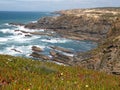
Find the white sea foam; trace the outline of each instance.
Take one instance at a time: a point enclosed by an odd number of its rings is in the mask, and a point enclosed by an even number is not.
[[[43,29],[30,29],[26,28],[23,26],[16,26],[16,30],[20,30],[28,32],[38,32],[39,31],[40,32],[45,30]]]
[[[3,25],[10,26],[16,26],[12,29],[0,29],[0,32],[5,33],[10,33],[14,34],[21,33],[21,31],[32,32],[44,32],[46,30],[42,29],[30,29],[23,27],[25,26],[15,25],[11,25],[7,23],[6,23]],[[15,31],[18,30],[20,31]]]
[[[39,36],[26,37],[25,34],[21,34],[23,35],[18,35],[10,36],[8,37],[9,41],[17,42],[22,43],[27,43],[28,40],[28,44],[29,43],[31,43],[29,41],[36,40],[34,39],[40,38],[40,36],[38,37]]]
[[[65,53],[63,52],[64,55],[73,57],[75,55],[73,54]]]
[[[43,52],[45,55],[49,55],[49,50],[52,49],[48,47],[52,44],[53,44],[53,45],[57,43],[60,44],[66,45],[68,42],[72,44],[73,44],[73,41],[68,39],[63,38],[49,37],[37,35],[32,35],[28,32],[44,32],[44,29],[36,30],[38,29],[32,29],[24,28],[24,26],[20,26],[18,25],[13,27],[13,25],[10,25],[11,26],[9,29],[9,27],[5,27],[8,29],[0,29],[0,33],[1,31],[4,35],[4,37],[0,37],[0,44],[1,48],[0,50],[0,54],[7,54],[15,56],[23,56],[30,57],[30,55],[32,52],[32,46],[36,46],[39,47],[45,51]],[[67,53],[58,51],[59,52],[65,55],[73,57],[75,55]],[[86,46],[86,42],[82,42],[80,43],[81,44],[77,43],[82,47]],[[84,49],[88,49],[90,48],[88,44],[87,43],[87,48]],[[12,34],[14,35],[7,36],[9,35],[6,33]],[[4,24],[7,26],[9,26],[9,25],[8,23]],[[21,31],[25,31],[29,33],[24,33]],[[47,37],[51,39],[46,39]],[[77,44],[76,41],[75,43]],[[69,44],[68,47],[69,49]],[[53,31],[52,33],[54,33]],[[29,36],[30,34],[30,38]],[[91,47],[91,44],[90,45]],[[73,50],[74,52],[74,49]]]
[[[55,50],[58,52],[63,54],[64,55],[73,57],[75,55],[71,53],[72,54],[64,52],[59,50]]]
[[[0,42],[4,42],[8,41],[8,38],[0,38]]]
[[[8,33],[13,34],[14,32],[14,30],[8,29],[0,29],[0,32],[5,33],[3,34]]]
[[[1,53],[0,51],[0,54],[5,54],[12,55],[16,56],[18,53],[19,55],[21,51],[19,50],[15,47],[17,46],[12,45],[14,46],[8,47],[7,46],[4,50],[3,49]],[[18,51],[20,51],[20,52],[16,52],[13,50],[11,49],[16,49]]]
[[[30,57],[30,55],[32,52],[32,47],[33,45],[23,46],[17,46],[13,45],[10,47],[6,47],[3,51],[2,49],[2,53],[1,51],[0,54],[6,54],[10,55],[17,56],[25,55],[26,57]],[[43,49],[44,51],[45,46],[43,46],[35,45],[36,46],[37,46]]]
[[[33,23],[37,23],[37,21],[30,21]]]
[[[65,43],[70,41],[70,40],[59,38],[54,38],[47,40],[48,39],[43,39],[40,41],[51,43]]]
[[[9,24],[9,23],[5,23],[2,25],[9,26],[13,26]]]

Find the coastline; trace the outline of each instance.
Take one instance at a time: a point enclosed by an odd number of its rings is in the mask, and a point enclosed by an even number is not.
[[[60,16],[54,17],[46,17],[39,20],[38,19],[38,23],[35,24],[36,26],[36,28],[43,28],[52,29],[59,34],[61,34],[61,36],[73,39],[86,40],[90,40],[97,41],[99,44],[97,48],[87,52],[78,54],[74,57],[73,61],[74,65],[79,65],[87,68],[90,69],[98,70],[107,72],[108,73],[113,73],[113,71],[115,75],[115,71],[118,75],[119,71],[119,70],[110,69],[111,66],[112,67],[116,67],[117,69],[116,65],[111,64],[111,65],[109,68],[109,61],[106,60],[110,57],[105,57],[105,59],[102,58],[107,54],[102,51],[106,48],[105,47],[101,48],[99,48],[105,45],[103,44],[110,41],[108,41],[111,37],[115,37],[113,33],[113,36],[108,36],[108,34],[112,32],[114,32],[113,28],[118,28],[118,26],[116,27],[113,26],[116,24],[117,21],[119,24],[119,14],[120,8],[100,8],[102,9],[96,8],[98,9],[83,9],[69,10],[65,10],[57,12],[58,14],[59,12]],[[29,24],[24,27],[30,28],[34,27],[34,24],[33,24]],[[118,57],[111,54],[112,56],[111,58],[113,62],[116,62],[116,60],[112,58],[114,57]],[[109,44],[107,44],[104,46],[109,46]],[[101,65],[103,64],[103,61],[105,65]],[[37,27],[37,26],[39,26],[41,27]]]
[[[118,57],[113,54],[114,50],[110,50],[110,54],[108,58],[108,56],[105,56],[109,54],[104,52],[107,50],[114,47],[115,48],[116,48],[113,44],[109,49],[109,43],[111,43],[110,38],[113,39],[113,37],[116,38],[116,35],[115,35],[111,33],[115,33],[119,33],[119,31],[114,31],[114,29],[115,29],[119,30],[119,26],[120,14],[120,8],[104,8],[100,9],[96,8],[98,9],[85,9],[67,10],[59,11],[60,15],[61,16],[56,16],[44,17],[34,23],[30,23],[25,25],[25,28],[34,29],[44,29],[47,31],[53,31],[60,35],[60,36],[72,39],[83,40],[92,40],[97,42],[98,43],[98,47],[90,51],[83,53],[77,53],[73,58],[62,55],[59,53],[51,52],[55,54],[54,55],[53,60],[56,61],[64,63],[70,65],[78,65],[88,69],[92,69],[102,71],[104,71],[108,73],[112,73],[116,74],[120,73],[119,70],[115,71],[114,69],[110,69],[113,67],[120,68],[112,63],[111,65],[110,63],[109,60],[110,59],[115,63],[120,62],[115,60],[117,59],[114,59]],[[112,34],[112,35],[110,37],[110,34]],[[117,25],[117,26],[114,25],[118,24]],[[119,55],[119,52],[118,53]],[[60,58],[61,57],[63,58]]]

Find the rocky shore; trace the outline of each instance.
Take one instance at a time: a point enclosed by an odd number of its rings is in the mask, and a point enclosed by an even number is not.
[[[41,28],[54,31],[56,32],[63,37],[72,39],[83,40],[92,40],[97,41],[105,38],[107,33],[111,28],[113,19],[117,18],[117,15],[119,15],[119,9],[78,9],[74,10],[68,10],[56,12],[60,14],[60,16],[46,17],[44,17],[39,20],[35,23],[30,23],[24,26],[27,28],[33,29],[37,29]]]
[[[25,28],[34,29],[44,29],[47,31],[52,31],[59,35],[59,36],[72,39],[79,40],[90,40],[95,41],[98,43],[98,47],[90,51],[82,53],[80,52],[77,53],[72,56],[68,56],[62,53],[56,51],[55,49],[60,50],[67,53],[72,53],[72,51],[71,51],[57,47],[52,47],[53,50],[49,52],[52,56],[52,59],[48,57],[44,57],[43,55],[36,53],[36,47],[33,48],[35,52],[32,53],[31,56],[36,57],[42,58],[46,60],[48,59],[69,65],[78,65],[85,68],[102,71],[113,74],[120,75],[120,35],[120,8],[96,8],[94,9],[81,9],[69,10],[65,10],[56,12],[54,13],[60,14],[59,16],[45,17],[42,18],[35,23],[30,23],[25,25]]]

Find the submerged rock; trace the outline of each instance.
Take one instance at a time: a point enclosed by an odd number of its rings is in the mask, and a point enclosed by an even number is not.
[[[19,53],[23,53],[22,52],[16,49],[10,49],[12,50]]]
[[[25,37],[33,37],[31,35],[27,34],[26,33]]]
[[[73,51],[72,50],[61,47],[57,46],[51,46],[49,47],[55,50],[57,50],[67,53],[73,53]]]
[[[56,52],[53,50],[51,50],[50,53],[51,56],[56,57],[57,52]]]
[[[22,26],[26,25],[22,23],[16,23],[12,22],[14,23],[9,23],[9,25],[21,26]]]

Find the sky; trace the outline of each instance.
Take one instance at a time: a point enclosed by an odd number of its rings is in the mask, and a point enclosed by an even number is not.
[[[120,0],[0,0],[0,11],[54,11],[69,9],[87,8],[102,7],[120,7]]]

